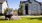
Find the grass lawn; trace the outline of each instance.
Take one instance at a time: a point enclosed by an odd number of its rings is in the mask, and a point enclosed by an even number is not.
[[[22,17],[22,19],[18,20],[0,20],[0,23],[42,23],[42,17],[41,19],[39,18],[32,18],[26,17]]]

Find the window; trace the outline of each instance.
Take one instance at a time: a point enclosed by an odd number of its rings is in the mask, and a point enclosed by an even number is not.
[[[38,5],[37,4],[33,4],[31,8],[32,11],[37,11],[38,9]]]
[[[0,10],[2,10],[2,4],[0,2]]]

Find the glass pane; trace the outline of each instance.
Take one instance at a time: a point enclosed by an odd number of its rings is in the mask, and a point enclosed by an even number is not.
[[[38,5],[34,4],[33,6],[32,4],[31,10],[33,11],[37,11],[38,9]]]
[[[2,4],[0,4],[0,10],[2,10]]]

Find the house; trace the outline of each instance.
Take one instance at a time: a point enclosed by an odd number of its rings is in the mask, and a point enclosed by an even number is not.
[[[4,9],[8,8],[8,5],[7,0],[0,0],[0,13],[4,13]]]
[[[12,10],[12,15],[17,16],[18,16],[17,10]]]
[[[25,1],[20,1],[20,6],[23,5],[22,11],[23,9],[23,15],[36,15],[34,14],[41,15],[42,13],[42,3],[35,0],[29,0]]]

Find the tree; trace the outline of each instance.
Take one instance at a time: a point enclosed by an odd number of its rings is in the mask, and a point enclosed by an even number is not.
[[[5,19],[7,19],[7,16],[10,20],[11,15],[6,15],[8,11],[9,14],[12,10],[13,9],[7,8],[4,10]]]
[[[19,15],[23,15],[23,6],[24,8],[23,4],[20,4],[20,8],[18,9],[18,13]]]
[[[4,15],[5,14],[10,11],[12,11],[12,9],[8,8],[7,7],[4,11]]]

